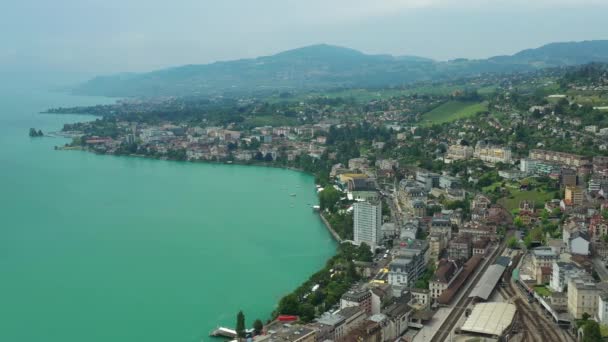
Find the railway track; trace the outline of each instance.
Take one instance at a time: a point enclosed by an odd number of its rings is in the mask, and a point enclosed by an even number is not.
[[[523,299],[516,292],[510,280],[507,287],[499,287],[499,291],[503,297],[510,300],[516,307],[518,320],[521,324],[520,330],[523,332],[523,341],[542,341],[571,342],[561,334],[554,330],[554,326],[535,310]]]
[[[478,273],[474,274],[473,279],[470,285],[460,298],[446,319],[442,324],[430,341],[433,342],[442,342],[446,340],[465,311],[473,301],[473,299],[468,297],[489,266],[494,263],[499,256],[503,253],[506,248],[506,243],[502,243],[493,253],[488,261]]]

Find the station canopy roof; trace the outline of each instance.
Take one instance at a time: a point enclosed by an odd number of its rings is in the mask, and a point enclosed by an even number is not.
[[[482,303],[475,305],[470,315],[465,322],[461,329],[463,331],[494,336],[501,336],[504,330],[510,326],[515,316],[516,308],[513,304],[493,302],[491,303]]]

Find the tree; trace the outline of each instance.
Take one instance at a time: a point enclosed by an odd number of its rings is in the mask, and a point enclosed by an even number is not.
[[[513,249],[516,248],[517,248],[518,244],[517,238],[515,237],[510,237],[507,243],[508,247]]]
[[[279,314],[298,315],[299,315],[300,311],[300,304],[296,295],[292,293],[282,298],[279,303],[278,310]]]
[[[253,328],[256,335],[260,335],[262,333],[263,329],[263,323],[260,319],[256,319],[253,324]]]
[[[583,328],[583,333],[584,335],[582,341],[585,342],[595,342],[602,341],[601,331],[600,330],[599,325],[597,322],[593,321],[587,321]]]
[[[301,306],[301,317],[302,321],[307,322],[309,322],[313,320],[315,316],[315,309],[313,305],[309,303],[306,303]]]
[[[335,204],[339,201],[340,197],[340,193],[332,186],[327,186],[324,190],[320,192],[319,197],[320,205],[320,209],[323,210],[327,209],[333,211]]]
[[[244,338],[245,336],[245,318],[244,314],[241,309],[241,311],[239,311],[237,315],[236,328],[237,336],[241,338]]]
[[[357,253],[356,260],[358,261],[371,262],[373,259],[373,254],[369,245],[364,242],[363,241],[357,249]]]

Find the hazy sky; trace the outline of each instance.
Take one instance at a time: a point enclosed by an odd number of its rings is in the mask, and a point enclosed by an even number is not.
[[[369,53],[388,53],[398,55],[417,55],[444,60],[458,57],[477,58],[506,54],[556,41],[608,39],[608,21],[604,18],[608,10],[608,0],[310,0],[14,0],[3,0],[0,12],[0,71],[46,70],[96,73],[108,73],[126,71],[145,71],[170,66],[269,55],[283,50],[319,43],[325,43],[350,47]]]

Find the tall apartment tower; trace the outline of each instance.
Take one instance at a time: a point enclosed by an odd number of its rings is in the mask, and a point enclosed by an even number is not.
[[[379,244],[381,236],[382,214],[382,203],[379,201],[375,202],[358,202],[354,204],[354,240],[357,245],[364,242],[370,246],[373,249]]]

